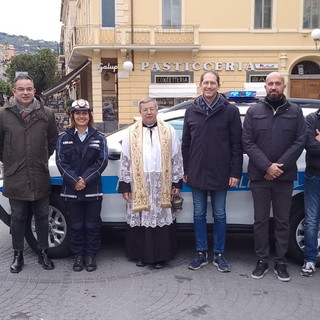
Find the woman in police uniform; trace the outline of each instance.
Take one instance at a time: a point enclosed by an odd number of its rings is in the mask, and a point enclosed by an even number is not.
[[[73,271],[82,271],[85,267],[88,272],[96,270],[96,255],[100,246],[100,216],[103,193],[102,194],[101,174],[106,167],[108,162],[108,154],[106,138],[103,134],[93,127],[94,124],[92,115],[88,101],[81,99],[73,102],[70,110],[71,114],[71,124],[70,128],[60,135],[57,142],[56,153],[56,162],[63,179],[63,183],[61,192],[61,196],[65,199],[70,217],[71,235],[71,249],[75,256],[73,267]]]

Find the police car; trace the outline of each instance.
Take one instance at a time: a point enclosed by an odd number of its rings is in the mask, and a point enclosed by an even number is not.
[[[125,202],[117,189],[117,180],[121,149],[121,144],[126,128],[122,128],[107,136],[109,155],[109,163],[102,176],[103,191],[104,195],[101,213],[102,223],[113,227],[125,227],[125,213],[126,207]],[[69,221],[64,201],[60,196],[60,189],[63,182],[55,163],[55,154],[49,160],[52,192],[50,197],[49,232],[50,255],[55,258],[67,256],[70,252],[69,245],[70,238]],[[238,186],[229,190],[227,197],[227,217],[228,231],[241,231],[252,232],[254,219],[252,198],[246,171],[248,162],[248,157],[244,154],[243,174]],[[305,157],[303,152],[298,161],[298,175],[294,185],[292,200],[289,253],[292,258],[301,263],[303,259],[304,241],[304,230],[303,225],[304,213],[303,192]],[[179,229],[193,228],[193,211],[191,189],[184,184],[181,194],[184,199],[183,208],[177,219]],[[159,117],[173,126],[181,140],[182,134],[185,108],[172,111],[159,113]],[[0,184],[0,219],[10,226],[10,208],[8,199],[2,196],[2,178]],[[36,249],[36,238],[34,218],[30,213],[27,225],[26,234],[26,239],[31,248]],[[251,104],[239,96],[237,103],[242,119]],[[304,115],[314,112],[316,108],[303,108]],[[213,223],[212,214],[208,205],[208,223]],[[238,93],[233,93],[235,100]],[[318,241],[320,247],[320,234]],[[243,96],[244,92],[238,94]]]

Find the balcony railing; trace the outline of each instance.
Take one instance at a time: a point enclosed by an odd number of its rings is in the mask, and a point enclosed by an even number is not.
[[[173,46],[199,46],[199,27],[194,25],[183,25],[176,27],[154,25],[150,26],[135,25],[133,29],[129,26],[119,25],[112,29],[107,29],[97,25],[86,25],[82,26],[78,26],[71,29],[67,37],[69,39],[68,48],[71,51],[74,46],[79,45],[106,45],[111,47],[130,46]]]

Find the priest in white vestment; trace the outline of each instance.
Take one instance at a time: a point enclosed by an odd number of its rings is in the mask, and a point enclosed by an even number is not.
[[[139,102],[139,110],[142,119],[129,127],[122,143],[122,150],[119,177],[119,189],[127,203],[127,213],[126,217],[127,227],[126,251],[129,258],[136,261],[136,265],[141,267],[149,264],[158,269],[163,268],[166,262],[172,259],[176,251],[175,230],[175,213],[171,207],[171,195],[178,195],[182,186],[183,166],[180,142],[175,130],[172,126],[157,118],[158,107],[156,101],[151,98],[145,98]]]

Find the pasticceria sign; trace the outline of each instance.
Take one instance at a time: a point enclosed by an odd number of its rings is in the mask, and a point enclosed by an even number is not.
[[[241,62],[191,62],[165,62],[161,63],[155,62],[141,62],[140,67],[141,71],[151,70],[152,71],[199,71],[201,70],[208,71],[212,70],[217,71],[240,71],[244,70],[246,71],[263,70],[278,69],[278,64],[274,63],[263,63]]]

